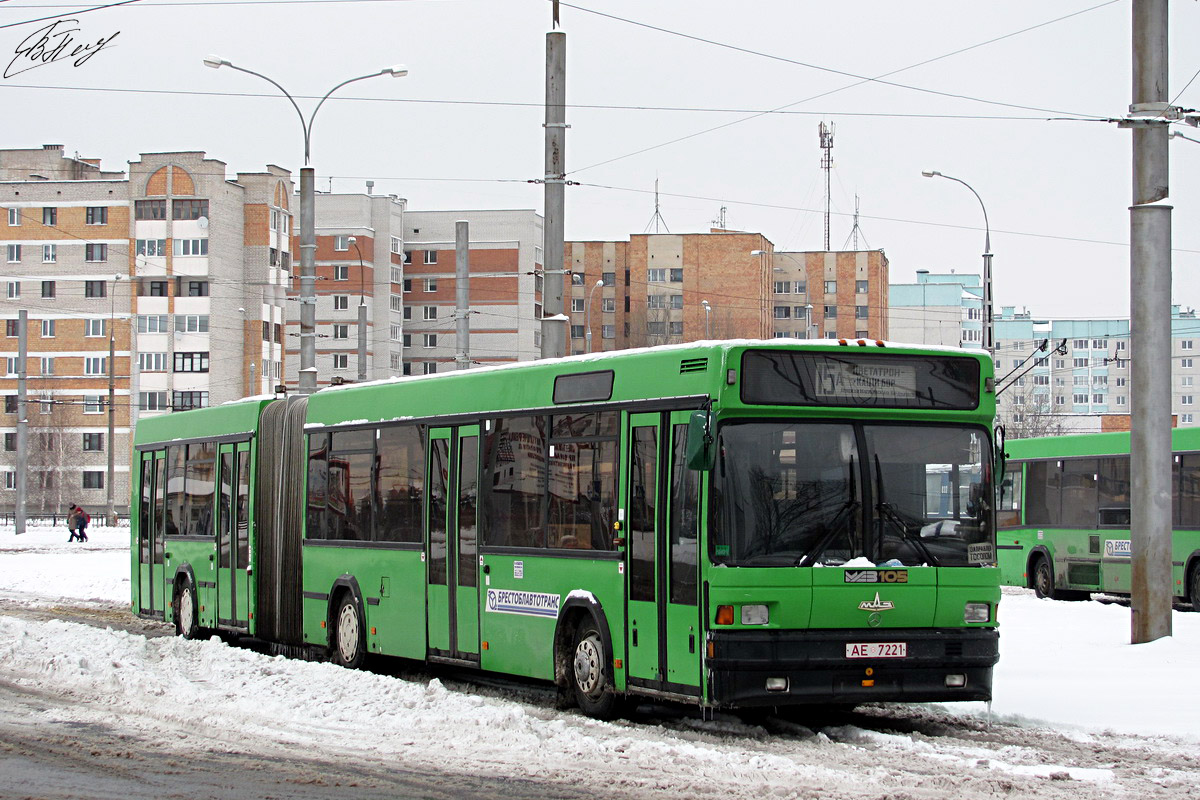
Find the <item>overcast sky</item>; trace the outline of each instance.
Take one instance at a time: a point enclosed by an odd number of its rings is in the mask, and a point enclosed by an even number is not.
[[[1127,317],[1131,135],[1110,123],[1091,120],[1124,115],[1131,100],[1130,0],[942,2],[751,0],[580,0],[562,7],[562,28],[567,34],[568,166],[567,239],[620,239],[645,231],[654,213],[654,182],[660,180],[662,217],[672,233],[706,231],[725,206],[726,227],[764,233],[779,249],[822,250],[824,191],[817,123],[835,124],[831,247],[849,249],[855,194],[861,205],[859,248],[885,250],[894,282],[914,281],[914,270],[978,272],[983,248],[983,215],[972,193],[958,183],[920,176],[928,168],[963,179],[981,195],[991,224],[996,304],[1027,307],[1041,318]],[[376,192],[403,195],[412,209],[542,208],[542,187],[523,182],[543,175],[544,55],[552,8],[547,0],[146,0],[80,14],[91,5],[11,0],[0,5],[0,48],[10,76],[0,80],[5,120],[0,147],[35,147],[52,142],[118,170],[141,152],[200,149],[228,164],[230,174],[276,164],[295,171],[302,165],[303,138],[297,113],[274,88],[257,77],[201,64],[210,53],[271,77],[295,95],[307,115],[318,97],[343,80],[399,63],[411,70],[406,78],[379,77],[348,86],[323,106],[313,130],[312,153],[320,190],[363,191],[371,178]],[[1194,223],[1200,203],[1200,144],[1176,138],[1171,145],[1175,303],[1200,307],[1200,235]],[[1189,109],[1200,105],[1199,50],[1187,46],[1200,28],[1200,2],[1175,2],[1171,8],[1170,96]],[[64,12],[75,18],[72,47],[110,37],[112,42],[78,66],[66,58],[33,68],[21,42],[51,22],[15,24]],[[1182,133],[1200,140],[1199,130],[1178,125]]]

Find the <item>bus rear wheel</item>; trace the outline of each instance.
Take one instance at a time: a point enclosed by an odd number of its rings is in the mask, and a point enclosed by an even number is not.
[[[1193,612],[1200,612],[1200,563],[1197,563],[1192,569],[1188,583],[1188,599],[1190,600]]]
[[[357,669],[363,665],[366,655],[365,630],[358,607],[350,593],[346,591],[341,598],[334,620],[334,634],[333,653],[334,659],[338,664],[351,669]]]
[[[1043,556],[1038,558],[1034,568],[1033,587],[1038,598],[1047,599],[1053,599],[1055,595],[1053,568],[1048,558]]]
[[[589,617],[580,624],[574,636],[569,673],[577,704],[582,711],[590,717],[607,720],[616,717],[619,712],[619,699],[614,690],[611,668],[611,659],[606,650],[601,632],[594,620]]]
[[[200,629],[198,622],[195,589],[193,582],[185,577],[182,587],[176,591],[174,606],[175,625],[177,634],[186,639],[194,639],[199,637]]]

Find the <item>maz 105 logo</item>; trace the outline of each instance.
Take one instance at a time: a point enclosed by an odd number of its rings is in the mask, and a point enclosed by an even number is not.
[[[861,570],[855,571],[847,570],[844,574],[844,582],[857,584],[864,583],[870,584],[879,583],[899,584],[908,582],[908,570]]]

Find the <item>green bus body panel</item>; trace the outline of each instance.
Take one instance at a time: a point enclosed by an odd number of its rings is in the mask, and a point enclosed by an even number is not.
[[[1026,587],[1031,583],[1030,562],[1035,552],[1048,554],[1053,561],[1056,589],[1130,594],[1132,590],[1130,558],[1106,556],[1107,552],[1120,552],[1130,540],[1130,530],[1117,528],[1092,528],[1078,529],[1039,527],[1025,523],[1023,502],[1020,525],[1001,527],[997,533],[997,552],[1001,584]],[[1128,431],[1043,437],[1008,441],[1005,448],[1010,462],[1129,455],[1131,435]],[[1173,594],[1180,598],[1187,596],[1187,568],[1200,555],[1200,529],[1175,529],[1172,536],[1171,553]],[[1200,427],[1171,429],[1173,453],[1200,453]]]

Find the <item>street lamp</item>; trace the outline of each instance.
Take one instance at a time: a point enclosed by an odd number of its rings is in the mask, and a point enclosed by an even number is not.
[[[590,326],[590,311],[592,303],[592,295],[595,290],[604,285],[603,279],[598,279],[592,287],[588,291],[585,309],[585,351],[590,354],[592,351],[591,343],[592,339],[592,332]]]
[[[349,236],[348,241],[354,248],[358,257],[360,268],[360,302],[358,309],[358,382],[365,382],[367,378],[366,356],[367,344],[367,311],[365,301],[364,279],[365,269],[361,251],[354,236]]]
[[[705,312],[706,339],[711,339],[711,329],[710,320],[711,306],[707,300],[702,300],[701,303]]]
[[[805,324],[806,338],[818,338],[812,335],[812,320],[813,304],[805,304]]]
[[[983,347],[994,361],[995,355],[994,324],[992,289],[992,255],[990,245],[990,229],[985,205],[977,192],[967,183],[960,179],[931,170],[921,171],[924,177],[940,177],[960,183],[972,192],[980,203],[983,212],[985,224],[985,246],[983,256],[983,273],[984,293],[983,300],[984,328],[984,336]]]
[[[316,390],[315,317],[315,170],[309,165],[311,134],[315,115],[323,104],[334,92],[350,83],[384,75],[398,78],[407,75],[407,68],[398,65],[343,81],[325,93],[306,120],[296,101],[279,83],[265,75],[235,65],[219,56],[209,55],[203,59],[204,65],[217,70],[223,66],[261,78],[279,89],[296,110],[301,122],[304,139],[304,166],[301,170],[300,214],[301,218],[300,243],[301,254],[300,273],[300,352],[299,391],[303,394],[310,394]]]

